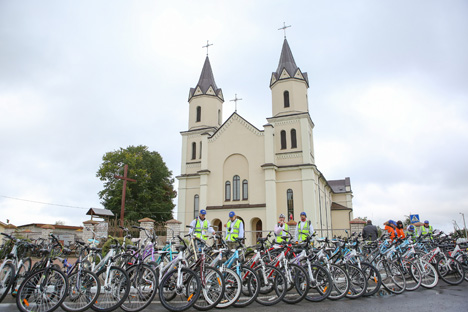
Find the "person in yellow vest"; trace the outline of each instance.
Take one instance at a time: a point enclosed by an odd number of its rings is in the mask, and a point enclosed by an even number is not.
[[[276,237],[275,242],[278,244],[280,244],[285,240],[281,237],[283,236],[287,236],[289,235],[283,231],[288,231],[289,233],[289,227],[287,223],[285,221],[285,216],[284,214],[280,214],[279,217],[279,221],[275,226],[274,232]],[[287,242],[290,239],[286,239]]]
[[[298,223],[296,227],[295,235],[295,239],[298,243],[299,242],[305,241],[307,237],[313,234],[314,230],[311,224],[311,221],[307,220],[307,216],[305,212],[301,212],[300,216],[301,220]]]
[[[420,230],[420,235],[423,235],[430,234],[429,237],[432,238],[433,231],[433,227],[430,225],[428,220],[425,220],[423,226],[420,227],[419,232]]]
[[[206,210],[202,209],[199,213],[199,217],[193,220],[190,225],[191,227],[189,231],[189,235],[193,232],[194,232],[194,236],[201,239],[205,241],[208,237],[208,232],[214,234],[215,234],[215,232],[210,223],[206,218]]]
[[[238,219],[234,211],[229,212],[229,219],[226,225],[227,229],[226,241],[230,249],[234,249],[238,246],[235,240],[235,238],[243,238],[244,236],[244,226],[242,220]]]

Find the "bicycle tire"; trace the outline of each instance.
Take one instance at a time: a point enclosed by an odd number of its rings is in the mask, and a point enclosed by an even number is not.
[[[162,305],[170,311],[177,312],[184,311],[192,307],[199,297],[201,292],[201,282],[197,274],[193,271],[187,268],[182,268],[180,269],[182,284],[177,290],[177,282],[179,269],[173,269],[167,272],[161,281],[159,287],[159,298]],[[180,303],[180,306],[175,304]],[[181,298],[175,298],[179,296]]]
[[[456,258],[461,264],[465,272],[465,281],[468,281],[468,255],[464,254],[461,254],[456,257]]]
[[[15,296],[21,284],[30,272],[31,266],[31,258],[27,258],[23,260],[23,262],[18,269],[15,275],[15,276],[12,288],[12,295]]]
[[[382,285],[382,279],[379,272],[378,271],[375,267],[369,263],[365,262],[361,262],[361,269],[364,273],[366,275],[367,285],[366,291],[363,295],[364,297],[371,296],[377,293],[380,289]]]
[[[312,302],[319,302],[325,300],[330,294],[332,290],[333,284],[332,278],[329,272],[323,267],[315,263],[311,263],[311,272],[308,273],[309,277],[309,288],[305,299]],[[308,269],[306,262],[303,266],[308,272]]]
[[[154,269],[150,266],[146,264],[137,264],[130,267],[127,271],[130,281],[130,293],[120,307],[125,311],[132,312],[140,311],[147,307],[152,301],[156,295],[158,283],[158,276]]]
[[[288,264],[289,266],[288,271],[290,272],[292,280],[291,282],[293,287],[290,290],[289,288],[282,300],[289,304],[294,304],[298,303],[304,299],[307,295],[310,283],[309,276],[304,268],[296,264]],[[283,272],[288,281],[288,272]]]
[[[434,288],[438,283],[439,279],[439,276],[437,271],[435,267],[427,261],[421,258],[415,258],[414,262],[419,268],[422,274],[422,277],[421,286],[428,289]]]
[[[18,291],[16,299],[16,303],[19,310],[23,312],[43,311],[51,312],[59,308],[61,304],[64,300],[68,290],[68,280],[63,272],[52,267],[49,267],[32,272],[29,276],[25,278]]]
[[[241,294],[242,290],[242,285],[241,280],[239,276],[236,272],[231,269],[227,268],[221,268],[220,271],[222,273],[225,284],[224,296],[220,303],[215,307],[221,309],[226,308],[234,304],[239,298]]]
[[[337,300],[342,298],[346,295],[348,291],[350,286],[350,282],[349,277],[347,273],[344,269],[339,266],[333,264],[329,266],[330,270],[329,272],[332,278],[332,289],[328,297],[329,299],[333,300]]]
[[[399,294],[403,293],[406,288],[406,281],[404,275],[399,266],[392,262],[388,262],[385,260],[381,260],[377,263],[376,267],[380,274],[382,278],[382,286],[390,292],[395,294]]]
[[[68,292],[65,298],[61,305],[62,309],[68,312],[79,312],[87,310],[97,299],[99,296],[101,287],[100,286],[100,282],[98,276],[94,273],[90,271],[86,270],[81,270],[81,272],[77,271],[71,274],[68,278]]]
[[[355,265],[346,265],[346,269],[350,280],[350,287],[348,291],[345,296],[350,299],[354,299],[358,298],[362,296],[366,293],[367,285],[367,279],[365,274],[360,268]]]
[[[461,264],[455,259],[451,257],[441,257],[437,262],[436,268],[440,278],[448,284],[453,285],[457,285],[463,282],[465,277],[465,273],[463,268]]]
[[[202,287],[201,295],[195,303],[193,307],[200,311],[206,311],[216,306],[223,299],[224,295],[225,288],[225,284],[223,276],[219,270],[213,267],[205,266],[204,279],[205,280],[201,279]],[[195,270],[196,274],[200,274],[200,270]]]
[[[259,293],[260,287],[259,277],[254,270],[246,266],[240,266],[239,271],[235,273],[240,274],[241,283],[242,283],[241,295],[233,305],[235,307],[245,307],[249,305],[256,300]]]
[[[13,285],[14,284],[15,272],[15,268],[13,264],[11,263],[5,263],[1,271],[0,272],[0,301],[1,303],[6,296]]]
[[[263,268],[261,266],[256,269],[257,275],[259,276],[260,288],[259,294],[255,300],[259,303],[266,306],[270,306],[275,304],[281,301],[284,297],[286,293],[288,284],[284,275],[280,270],[273,266],[269,265],[265,265],[265,270],[266,271],[262,272]],[[265,282],[265,276],[267,280]]]
[[[404,260],[403,263],[406,282],[406,288],[405,290],[409,291],[413,291],[418,289],[421,285],[422,281],[422,273],[418,266],[412,261],[410,260]]]
[[[107,276],[107,267],[104,267],[96,273],[99,279],[101,286],[101,290],[97,300],[90,306],[94,311],[103,312],[109,312],[119,308],[122,303],[124,302],[128,295],[130,290],[130,283],[128,275],[122,268],[115,266],[111,266]],[[108,280],[106,284],[106,279]]]

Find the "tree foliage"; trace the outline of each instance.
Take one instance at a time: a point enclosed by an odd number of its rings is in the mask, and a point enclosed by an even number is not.
[[[138,220],[145,217],[151,218],[157,221],[165,221],[172,218],[172,209],[175,207],[172,201],[176,196],[176,192],[173,187],[174,180],[172,177],[172,173],[167,167],[162,158],[158,152],[149,151],[147,146],[130,146],[125,149],[121,148],[118,150],[106,153],[103,157],[103,161],[97,173],[97,177],[104,182],[104,189],[98,193],[102,204],[105,208],[110,210],[120,219],[120,215],[123,184],[123,180],[116,178],[115,175],[124,176],[124,164],[128,165],[127,177],[136,180],[136,182],[127,182],[126,192],[125,211],[124,216],[126,220]]]

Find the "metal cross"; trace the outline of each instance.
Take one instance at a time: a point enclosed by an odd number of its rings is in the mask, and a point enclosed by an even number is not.
[[[208,55],[208,50],[209,46],[212,46],[214,44],[209,44],[209,40],[207,40],[207,45],[202,47],[202,48],[206,48],[207,50],[207,57]]]
[[[237,94],[235,94],[235,98],[233,100],[229,100],[235,102],[235,112],[237,112],[237,101],[239,101],[243,99],[241,98],[237,98]]]
[[[136,180],[128,178],[127,176],[128,166],[129,165],[125,164],[124,169],[124,176],[122,177],[123,176],[114,175],[114,177],[118,179],[122,179],[123,181],[122,197],[121,206],[120,223],[122,227],[124,226],[123,221],[124,223],[125,204],[126,190],[127,181],[132,182],[136,182]]]
[[[286,40],[286,28],[292,27],[290,26],[292,25],[287,26],[286,27],[285,22],[283,22],[283,27],[278,29],[279,30],[283,30],[284,32],[284,37]]]

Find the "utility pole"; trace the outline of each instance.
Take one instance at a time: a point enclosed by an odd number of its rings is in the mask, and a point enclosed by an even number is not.
[[[466,239],[468,239],[467,230],[466,224],[465,222],[464,213],[461,213],[460,211],[461,216],[462,214],[464,224],[465,238]]]
[[[120,226],[121,225],[123,228],[124,224],[125,202],[126,193],[126,189],[127,181],[132,182],[136,182],[136,180],[128,178],[127,176],[128,168],[128,164],[125,164],[124,169],[124,176],[122,176],[114,175],[115,178],[123,180],[122,198],[121,203]]]

